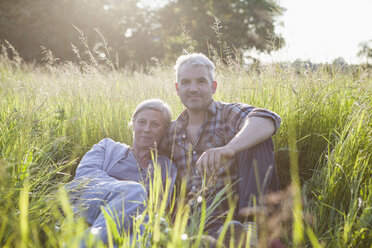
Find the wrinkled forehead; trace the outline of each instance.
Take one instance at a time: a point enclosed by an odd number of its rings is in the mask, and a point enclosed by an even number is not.
[[[180,66],[177,72],[177,80],[178,82],[183,79],[186,78],[195,78],[193,77],[201,78],[205,78],[211,81],[213,81],[213,76],[211,72],[207,66],[203,64],[199,63],[195,63],[190,62],[186,63],[185,63]]]

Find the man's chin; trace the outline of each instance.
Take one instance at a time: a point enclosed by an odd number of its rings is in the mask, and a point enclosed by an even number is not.
[[[187,109],[191,111],[196,112],[204,111],[205,109],[205,107],[202,101],[192,101],[188,99],[188,100],[185,99],[182,101],[184,105]]]
[[[147,142],[142,142],[141,145],[142,148],[147,148],[145,149],[152,147],[154,147],[155,141],[145,141]]]
[[[190,104],[186,106],[187,109],[194,112],[200,112],[205,111],[205,108],[204,107],[199,105],[194,105]]]

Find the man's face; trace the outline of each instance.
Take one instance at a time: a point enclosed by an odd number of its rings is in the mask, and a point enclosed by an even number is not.
[[[184,64],[179,68],[178,73],[178,82],[175,84],[177,92],[182,102],[189,111],[198,112],[205,111],[207,108],[217,87],[217,82],[212,80],[209,75],[207,67],[200,65],[194,65]]]

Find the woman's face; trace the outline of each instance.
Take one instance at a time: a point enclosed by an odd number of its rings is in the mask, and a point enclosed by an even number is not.
[[[133,142],[133,147],[140,149],[148,149],[149,147],[153,147],[155,142],[158,144],[166,131],[166,127],[162,113],[159,111],[150,109],[146,109],[139,112],[136,117],[133,123],[133,131],[134,135]]]

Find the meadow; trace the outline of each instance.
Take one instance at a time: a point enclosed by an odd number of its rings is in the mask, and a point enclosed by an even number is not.
[[[145,70],[131,71],[116,68],[114,64],[103,65],[95,60],[59,63],[50,55],[42,66],[23,62],[12,49],[3,47],[0,59],[0,247],[78,247],[87,225],[83,220],[74,216],[62,186],[72,178],[80,159],[94,144],[106,137],[128,144],[132,143],[132,133],[128,124],[136,105],[146,98],[161,98],[172,107],[174,119],[184,109],[174,89],[174,72],[172,66],[156,63]],[[242,102],[272,110],[282,117],[282,124],[274,139],[277,168],[283,189],[288,189],[275,197],[276,206],[269,215],[257,214],[256,218],[261,225],[259,233],[260,247],[266,247],[269,240],[276,237],[289,247],[372,247],[372,79],[365,69],[356,67],[346,70],[329,66],[314,71],[277,64],[264,67],[248,68],[237,61],[222,63],[216,59],[218,88],[214,99],[229,102]],[[210,242],[202,228],[208,212],[202,200],[197,211],[193,211],[182,195],[184,188],[182,183],[180,199],[173,199],[169,207],[158,201],[157,189],[151,194],[146,212],[150,218],[143,236],[131,243],[131,247],[199,247]],[[122,245],[128,245],[129,240],[128,233],[120,237],[112,227],[112,237]],[[137,232],[143,219],[139,218],[134,225]],[[98,242],[90,241],[98,247],[104,246]],[[217,246],[223,245],[218,239]]]

